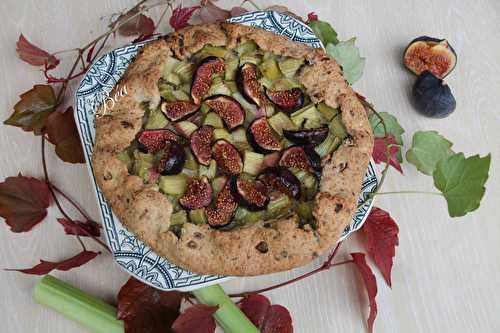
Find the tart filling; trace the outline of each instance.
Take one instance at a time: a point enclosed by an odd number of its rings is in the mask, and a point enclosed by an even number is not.
[[[348,136],[338,110],[323,103],[314,104],[297,78],[300,71],[305,59],[288,57],[261,50],[253,41],[241,43],[232,49],[207,45],[186,60],[181,61],[172,56],[168,57],[158,86],[162,100],[157,109],[145,109],[142,128],[131,145],[119,153],[118,157],[127,164],[129,173],[139,176],[145,184],[156,185],[172,204],[173,210],[170,220],[170,230],[177,234],[188,224],[207,224],[212,228],[226,231],[260,221],[281,219],[296,214],[300,219],[300,227],[315,229],[316,223],[312,213],[313,200],[318,192],[324,162],[330,159],[331,155]]]

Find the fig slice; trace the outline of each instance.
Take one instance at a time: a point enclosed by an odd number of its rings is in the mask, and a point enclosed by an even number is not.
[[[255,104],[260,107],[264,107],[267,103],[267,100],[264,94],[263,94],[261,85],[258,80],[260,76],[260,72],[255,64],[251,63],[246,63],[240,67],[236,75],[236,81],[238,88],[248,102]]]
[[[219,57],[209,56],[202,60],[193,74],[191,89],[191,97],[194,103],[198,106],[201,102],[204,95],[205,96],[210,88],[212,80],[212,75],[224,71],[225,65],[224,59]]]
[[[182,170],[184,166],[186,159],[186,154],[184,148],[178,143],[174,141],[167,141],[164,148],[164,153],[158,164],[157,169],[158,172],[163,175],[172,175],[179,174]]]
[[[291,167],[308,171],[313,173],[318,176],[321,172],[321,160],[319,156],[312,148],[308,149],[303,146],[292,146],[283,151],[282,155],[279,162],[279,166],[286,167]]]
[[[207,177],[205,176],[200,178],[194,177],[189,179],[185,193],[179,200],[180,205],[188,209],[198,209],[209,206],[211,202],[213,193],[211,185]]]
[[[161,105],[161,110],[166,116],[169,120],[173,121],[177,121],[182,120],[187,118],[193,114],[198,110],[199,106],[189,101],[176,101],[172,102],[163,102]]]
[[[216,228],[220,228],[228,226],[230,224],[237,207],[237,204],[231,192],[230,187],[230,182],[226,180],[226,183],[221,191],[218,193],[214,207],[215,208],[206,208],[205,211],[207,218],[207,222],[211,227]]]
[[[405,50],[403,60],[404,64],[409,70],[418,75],[427,70],[434,74],[437,77],[442,79],[452,71],[456,65],[457,59],[456,53],[446,39],[439,39],[427,36],[421,36],[411,41]]]
[[[233,175],[240,174],[243,169],[243,163],[242,158],[240,154],[236,148],[230,143],[224,139],[220,139],[215,142],[212,148],[212,154],[220,170],[225,174],[229,175]]]
[[[268,122],[266,117],[261,117],[254,120],[249,126],[247,130],[247,137],[248,141],[252,146],[256,152],[263,153],[270,153],[274,151],[279,151],[283,148],[279,138],[274,132],[270,126]]]
[[[329,128],[326,126],[310,129],[293,130],[289,130],[283,129],[283,134],[285,138],[296,144],[301,145],[317,145],[321,143],[325,140],[329,132]]]
[[[278,191],[283,193],[292,198],[299,199],[301,194],[300,192],[301,184],[298,178],[291,172],[287,168],[281,167],[272,167],[266,169],[259,175],[257,179],[267,186],[270,189]]]
[[[216,112],[222,119],[227,128],[231,130],[243,124],[245,119],[245,112],[239,102],[233,98],[229,96],[221,95],[216,95],[206,99],[205,102],[208,107]]]
[[[139,134],[138,139],[138,147],[141,152],[148,153],[155,153],[164,148],[167,141],[179,142],[180,138],[173,132],[167,129],[155,129],[151,130],[144,130]]]
[[[279,90],[265,89],[265,93],[267,97],[270,101],[281,109],[285,111],[290,112],[294,111],[302,107],[304,103],[304,95],[301,89],[297,88],[293,88],[289,90]]]
[[[246,180],[236,176],[232,176],[230,180],[230,188],[233,195],[237,203],[245,207],[251,211],[257,211],[262,210],[266,208],[269,202],[269,198],[267,194],[267,190],[264,184],[258,180],[253,181],[249,180]]]
[[[211,156],[211,142],[213,138],[214,134],[214,127],[206,125],[199,128],[191,134],[190,141],[191,150],[199,163],[206,166],[210,164]]]

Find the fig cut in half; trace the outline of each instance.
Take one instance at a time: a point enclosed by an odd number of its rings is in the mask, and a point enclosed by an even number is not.
[[[441,39],[425,36],[421,36],[410,42],[405,51],[403,60],[404,64],[409,70],[418,75],[427,70],[434,74],[437,77],[441,79],[445,77],[453,70],[456,65],[457,59],[456,53],[446,39]]]
[[[185,193],[179,200],[180,205],[188,209],[199,209],[210,205],[212,197],[212,188],[208,179],[206,176],[199,178],[192,178],[188,181],[187,188]]]
[[[175,101],[173,102],[163,102],[161,106],[161,110],[166,116],[169,120],[173,121],[177,121],[182,120],[187,118],[198,110],[199,106],[189,101]]]
[[[243,163],[241,155],[238,151],[232,144],[227,141],[223,139],[218,139],[215,143],[212,148],[212,154],[219,168],[224,174],[231,175],[236,175],[241,173],[243,169]]]
[[[292,146],[283,151],[282,155],[279,162],[279,166],[286,167],[291,167],[299,169],[308,171],[313,173],[317,176],[320,176],[321,172],[321,159],[312,147],[296,146]]]
[[[258,180],[254,181],[249,180],[245,180],[239,177],[233,176],[230,180],[230,185],[231,191],[237,203],[245,207],[251,211],[257,211],[265,209],[269,203],[269,199],[265,185]]]
[[[412,90],[413,104],[418,111],[424,115],[435,118],[442,118],[446,117],[454,111],[456,107],[456,101],[449,86],[444,81],[428,71],[424,71],[418,78],[415,83]]]
[[[252,146],[256,152],[261,153],[270,153],[274,151],[279,151],[283,148],[279,138],[274,132],[268,122],[266,117],[261,117],[256,119],[251,123],[247,129],[247,137],[248,141]]]
[[[274,104],[282,110],[290,113],[302,107],[304,103],[304,96],[302,90],[298,88],[293,88],[289,90],[277,90],[265,89],[265,93],[268,99]]]
[[[157,169],[158,172],[163,175],[172,175],[179,174],[182,170],[184,166],[186,159],[186,154],[184,148],[178,143],[174,141],[167,141],[164,148],[164,153],[158,164]]]
[[[230,183],[228,180],[222,190],[218,193],[214,207],[215,208],[206,208],[205,211],[207,218],[207,222],[211,227],[216,228],[220,228],[228,226],[230,224],[237,207],[237,204],[231,192],[230,187]]]
[[[290,171],[286,168],[282,167],[272,167],[268,168],[258,176],[258,180],[259,180],[263,183],[270,189],[278,191],[292,198],[296,199],[300,199],[300,192],[301,184],[298,178]]]
[[[206,105],[211,109],[215,111],[221,118],[228,129],[231,130],[243,124],[245,119],[245,112],[239,102],[233,98],[229,96],[221,95],[215,95],[205,100]]]
[[[201,102],[204,95],[205,96],[210,88],[211,83],[213,74],[220,73],[224,71],[225,65],[224,59],[219,57],[209,56],[201,61],[196,70],[194,71],[193,76],[191,90],[191,97],[194,103],[198,106]]]
[[[260,76],[260,73],[256,65],[252,63],[246,63],[240,67],[236,75],[236,81],[238,88],[248,102],[252,103],[260,107],[264,107],[267,103],[267,100],[263,93],[261,85],[258,80]]]
[[[211,156],[212,155],[211,148],[211,142],[213,138],[214,134],[214,127],[206,125],[199,128],[193,132],[190,138],[190,146],[193,153],[199,163],[206,166],[210,164]]]
[[[330,129],[326,126],[323,127],[315,128],[311,129],[289,130],[283,129],[283,134],[285,138],[296,144],[301,145],[317,145],[323,142],[327,138]]]
[[[167,129],[155,129],[153,130],[144,130],[139,134],[138,139],[138,148],[141,152],[148,153],[155,153],[164,148],[167,141],[179,142],[180,140],[179,136],[173,132]]]

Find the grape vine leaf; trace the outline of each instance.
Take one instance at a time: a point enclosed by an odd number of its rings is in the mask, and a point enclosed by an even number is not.
[[[181,301],[184,294],[177,291],[162,291],[147,285],[131,277],[121,288],[118,295],[117,318],[125,321],[125,333],[146,333],[169,332],[172,325],[179,315]]]
[[[379,163],[383,162],[387,163],[392,166],[402,174],[403,172],[397,155],[400,150],[400,146],[397,145],[394,137],[392,134],[388,134],[386,138],[375,138],[374,143],[372,154],[375,163]]]
[[[79,267],[85,264],[96,257],[101,252],[97,252],[84,250],[78,254],[72,257],[59,262],[55,262],[40,260],[40,264],[37,265],[31,268],[23,269],[5,269],[8,271],[16,271],[27,274],[38,275],[44,275],[49,273],[53,270],[67,271],[74,268]]]
[[[200,18],[203,23],[213,23],[219,21],[225,20],[231,16],[230,11],[221,8],[217,6],[210,0],[203,0],[200,2],[201,8],[199,14],[200,14]]]
[[[275,304],[271,305],[270,301],[266,296],[259,294],[251,294],[242,299],[239,305],[242,311],[262,333],[292,333],[293,331],[291,315],[285,307]]]
[[[434,185],[441,191],[447,202],[449,214],[452,217],[462,216],[479,208],[481,200],[485,192],[485,184],[488,178],[488,174],[491,160],[491,155],[489,154],[484,157],[476,155],[466,158],[463,153],[457,153],[443,159],[438,162],[433,173]]]
[[[121,16],[117,21],[120,25],[118,29],[119,34],[126,37],[138,35],[147,36],[154,34],[155,26],[154,21],[149,17],[143,14],[136,14],[139,12],[136,10],[132,10]]]
[[[403,145],[402,135],[405,131],[398,122],[396,117],[387,112],[379,112],[378,115],[374,113],[370,114],[369,119],[374,135],[378,138],[382,138],[386,136],[386,134],[392,134],[394,137],[398,145]],[[385,133],[383,123],[384,123],[387,133]],[[382,117],[383,122],[380,120]]]
[[[441,160],[453,154],[451,148],[453,144],[448,140],[435,131],[416,131],[413,135],[411,148],[406,153],[406,158],[408,162],[416,166],[419,171],[427,175],[432,175],[437,163]]]
[[[41,135],[46,125],[47,117],[56,109],[56,97],[52,86],[48,85],[35,85],[32,89],[20,95],[20,101],[18,101],[14,107],[14,112],[8,119],[4,121],[4,124],[19,127],[26,131],[33,131],[35,135]]]
[[[64,218],[57,218],[57,222],[61,224],[64,228],[65,233],[68,235],[75,235],[87,237],[93,236],[98,238],[100,235],[100,230],[101,226],[97,223],[93,221],[79,222],[81,221],[71,221]]]
[[[367,324],[369,332],[373,332],[373,326],[375,319],[377,315],[377,305],[376,301],[377,289],[377,284],[376,279],[372,271],[366,262],[365,254],[361,253],[351,253],[352,259],[353,257],[353,262],[361,275],[366,290],[368,295],[370,311],[369,312],[369,316],[367,320]]]
[[[203,304],[195,304],[190,307],[178,317],[175,321],[172,326],[172,331],[175,333],[212,333],[215,331],[216,327],[215,321],[212,315],[218,310],[218,306],[211,306]]]
[[[24,35],[21,34],[16,44],[16,51],[19,57],[25,62],[34,66],[44,66],[48,70],[55,68],[60,62],[59,59],[45,51],[34,45],[26,39]]]
[[[196,10],[197,10],[201,7],[199,6],[185,7],[183,8],[180,3],[179,6],[174,9],[170,18],[169,21],[170,26],[175,30],[178,30],[187,26],[189,20],[192,16]]]
[[[65,162],[74,163],[84,163],[85,161],[83,150],[74,118],[73,113],[73,108],[69,107],[64,113],[56,111],[50,114],[47,120],[46,129],[49,141],[56,146],[55,150],[58,157]]]
[[[323,45],[327,46],[329,44],[336,45],[340,42],[337,38],[337,33],[329,23],[325,21],[318,20],[318,18],[313,12],[308,15],[308,23],[309,27],[313,30],[314,34],[320,39]],[[309,16],[312,14],[313,16]]]
[[[367,249],[368,253],[372,258],[387,283],[391,288],[391,274],[393,263],[393,258],[395,255],[395,248],[399,243],[398,235],[399,231],[399,227],[389,214],[388,212],[377,207],[373,207],[368,217],[361,230],[365,236]]]
[[[361,78],[363,71],[366,59],[360,56],[359,49],[355,46],[355,42],[356,38],[351,38],[350,40],[338,42],[336,45],[332,43],[328,43],[325,48],[327,53],[337,61],[342,67],[343,72],[344,76],[349,83],[352,84]],[[318,21],[312,21],[315,22],[320,22]]]
[[[46,182],[31,177],[19,176],[6,178],[4,182],[0,183],[0,216],[2,216],[13,232],[26,232],[31,230],[34,226],[42,221],[47,216],[47,209],[50,205],[51,199],[50,191]]]

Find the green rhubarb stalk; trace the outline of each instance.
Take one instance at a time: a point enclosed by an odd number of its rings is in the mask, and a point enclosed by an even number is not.
[[[66,317],[78,323],[92,332],[99,333],[124,333],[124,325],[122,321],[116,319],[116,308],[92,296],[88,295],[64,282],[57,279],[49,275],[45,275],[35,286],[33,296],[37,302],[50,308],[60,313]]]
[[[250,321],[240,309],[236,306],[219,285],[214,285],[191,291],[200,303],[219,307],[214,316],[219,325],[222,327],[225,333],[261,333]]]

